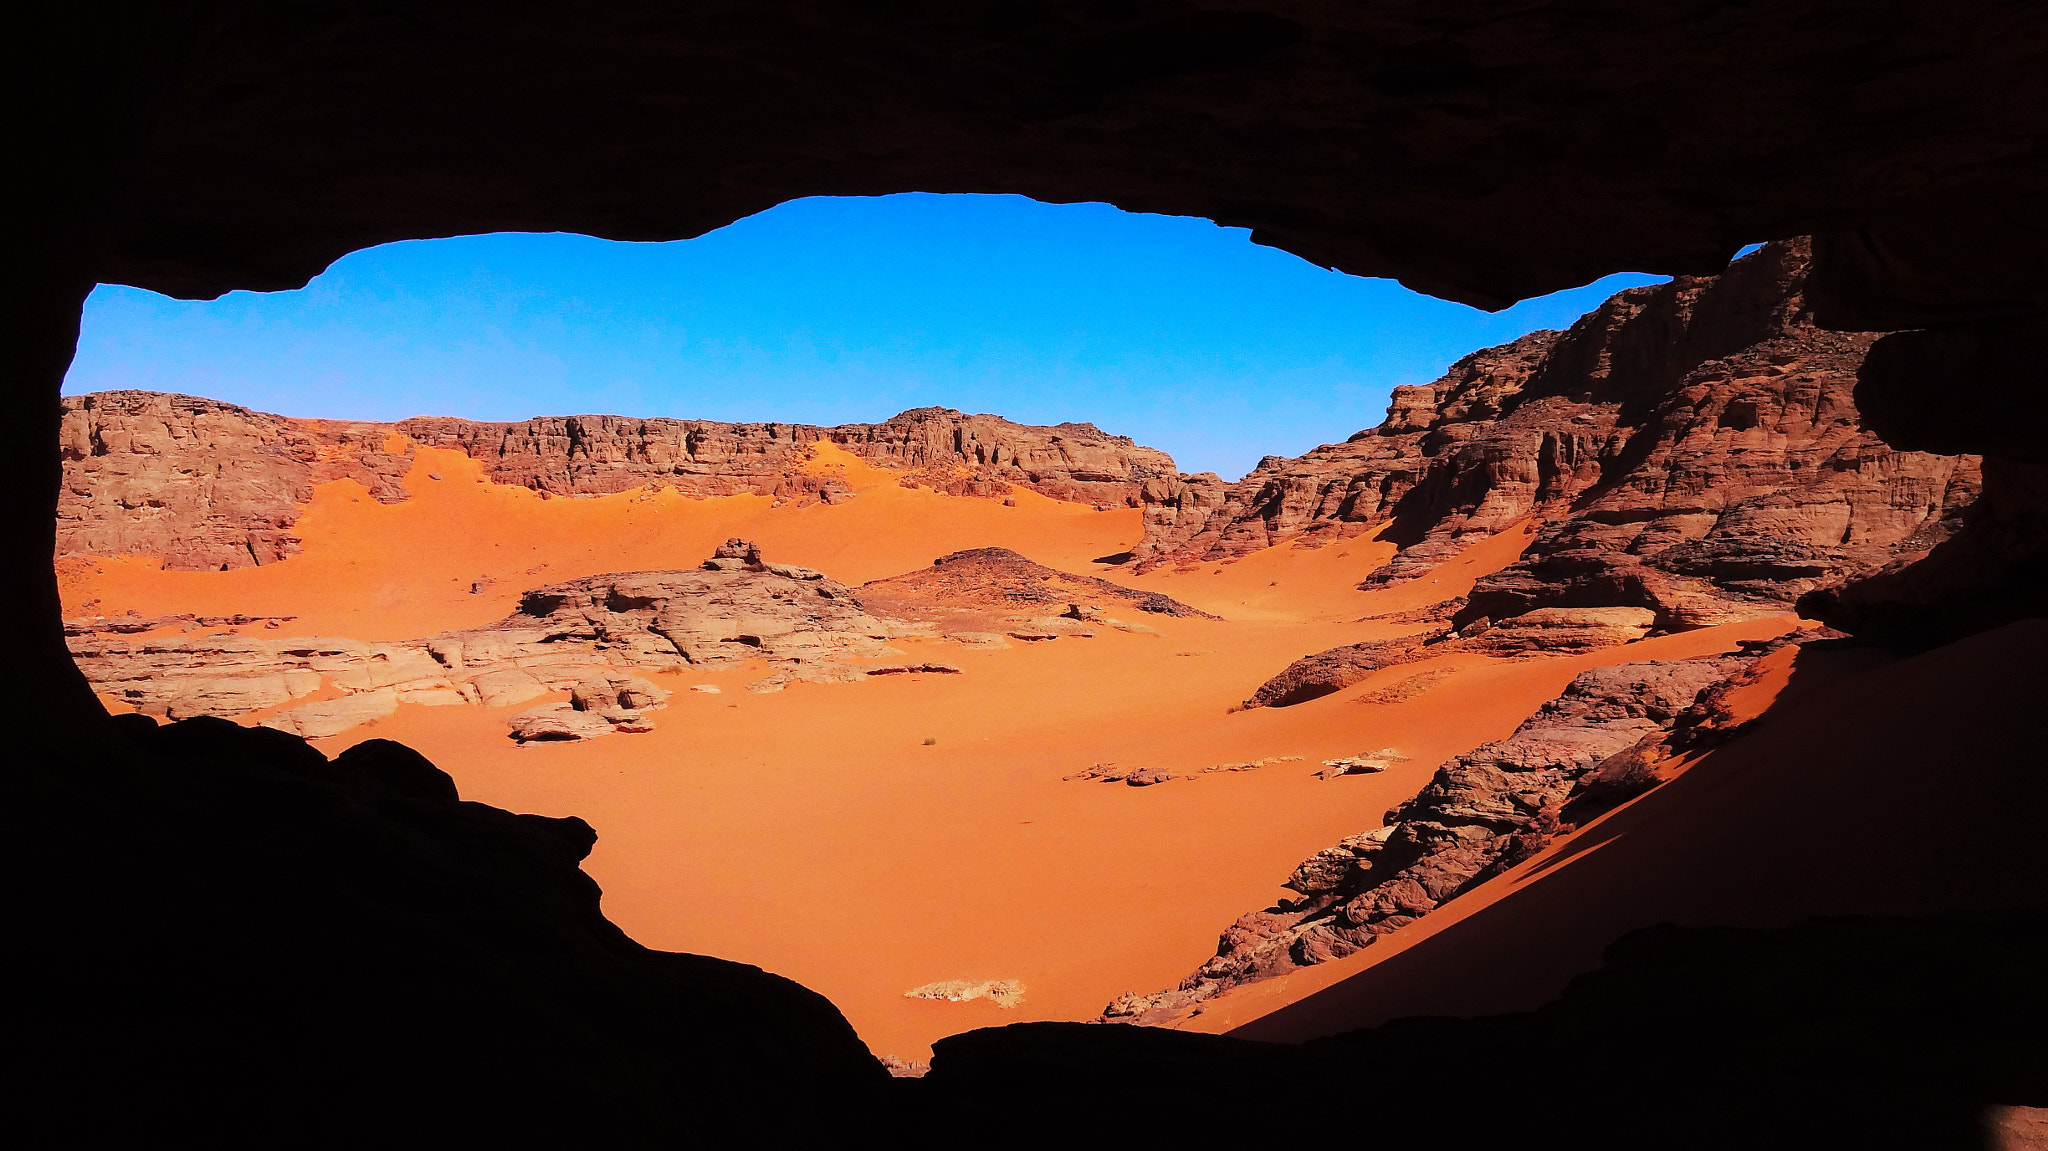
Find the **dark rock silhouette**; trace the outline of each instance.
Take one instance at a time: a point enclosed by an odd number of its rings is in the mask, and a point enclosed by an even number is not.
[[[1600,1148],[1844,1147],[1984,1148],[1997,1101],[2047,1104],[2048,1061],[2035,1029],[2048,1014],[2048,997],[2033,974],[2048,957],[2048,930],[2037,920],[1931,917],[1817,919],[1774,930],[1657,926],[1629,934],[1607,949],[1604,963],[1537,1011],[1463,1019],[1414,1018],[1295,1046],[1147,1027],[1033,1023],[970,1032],[938,1041],[928,1075],[914,1086],[935,1148],[970,1131],[976,1147],[1042,1147],[1078,1131],[1101,1143],[1257,1144],[1283,1123],[1290,1142],[1339,1145],[1360,1138],[1458,1148],[1553,1145]]]
[[[581,820],[518,815],[459,800],[452,780],[415,752],[384,740],[361,743],[330,762],[295,736],[204,717],[166,726],[124,716],[89,743],[10,757],[19,785],[9,805],[7,889],[18,966],[38,976],[10,1005],[11,1034],[38,1053],[15,1077],[29,1141],[78,1145],[154,1142],[167,1132],[208,1129],[233,1143],[263,1131],[322,1145],[364,1145],[407,1131],[421,1137],[612,1145],[670,1142],[734,1147],[844,1142],[886,1076],[835,1009],[815,993],[740,963],[651,951],[634,943],[600,914],[598,887],[577,867],[597,837]]]

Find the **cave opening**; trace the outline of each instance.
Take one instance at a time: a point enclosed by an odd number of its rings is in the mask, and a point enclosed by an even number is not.
[[[10,901],[28,968],[15,1017],[33,1125],[48,1141],[138,1140],[169,1130],[361,1142],[397,1130],[584,1143],[1016,1145],[1159,1134],[1270,1138],[1275,1100],[1307,1099],[1289,1131],[1352,1138],[1571,1137],[1598,1145],[2018,1145],[2039,1122],[2042,876],[2025,819],[2043,803],[2028,732],[2010,722],[2041,695],[2043,62],[2035,6],[803,5],[574,12],[32,4],[10,46],[18,234],[0,298],[9,325],[8,420],[0,421],[9,658],[0,671],[22,719],[11,748]],[[1810,588],[1795,608],[1854,637],[1791,659],[1787,648],[1737,647],[1728,686],[1588,776],[1640,813],[1743,789],[1665,775],[1777,748],[1787,769],[1754,777],[1791,790],[1762,818],[1581,853],[1616,868],[1609,894],[1727,892],[1747,901],[1695,904],[1686,925],[1594,940],[1548,969],[1575,989],[1506,1011],[1350,1031],[1296,1048],[1142,1026],[982,1029],[950,1041],[922,1083],[893,1083],[830,1003],[745,965],[642,948],[605,918],[581,861],[608,849],[570,814],[522,816],[461,798],[428,758],[388,739],[326,757],[304,738],[202,717],[165,726],[104,714],[69,654],[52,564],[63,404],[81,310],[96,283],[195,297],[298,287],[346,252],[430,236],[554,231],[664,242],[812,195],[992,190],[1248,226],[1261,242],[1489,308],[1632,268],[1680,278],[1651,290],[1656,322],[1490,358],[1474,374],[1560,406],[1606,402],[1615,366],[1672,371],[1686,403],[1746,402],[1671,427],[1732,438],[1837,418],[1863,463],[1811,472],[1885,490],[1848,517],[1794,498],[1744,501],[1741,514],[1630,503],[1673,483],[1594,485],[1527,538],[1491,529],[1487,476],[1513,481],[1527,456],[1498,438],[1465,455],[1430,395],[1395,393],[1384,439],[1435,438],[1418,488],[1443,493],[1448,514],[1387,564],[1417,582],[1493,542],[1529,549],[1457,604],[1433,598],[1391,612],[1475,647],[1683,643],[1886,538],[1900,552],[1849,582]],[[1318,1028],[1462,979],[1470,964],[1561,954],[1531,901],[1501,898],[1488,935],[1463,918],[1470,869],[1541,861],[1544,787],[1464,789],[1464,781],[1526,781],[1560,726],[1604,728],[1603,742],[1669,711],[1612,703],[1680,672],[1579,678],[1382,828],[1355,819],[1273,908],[1249,913],[1188,993],[1296,955],[1341,960],[1363,935],[1419,913],[1429,943],[1289,1015]],[[1017,658],[1057,662],[1089,643],[1138,643],[1291,592],[1292,573],[1259,572],[1236,554],[1327,505],[1181,482],[1155,494],[1187,531],[1115,578],[1159,581],[1189,613],[1136,619],[1093,583],[1018,628]],[[840,515],[892,490],[929,511],[1038,514],[1034,495],[1063,506],[1087,567],[1129,541],[1084,537],[1143,508],[1119,507],[1085,468],[1060,477],[1082,501],[973,486],[855,484],[862,458],[836,441],[788,488],[783,510]],[[1227,714],[1248,728],[1349,694],[1395,707],[1484,685],[1467,668],[1424,683],[1375,639],[1300,654]],[[966,547],[934,565],[893,564],[894,610],[938,617],[965,589],[1045,604],[1044,557]],[[1247,747],[1195,783],[1098,761],[1055,795],[1168,805],[1294,768]],[[766,579],[872,640],[826,572],[705,536],[691,579],[735,585]],[[1592,424],[1533,447],[1547,489],[1567,483],[1565,466],[1642,468],[1671,458],[1661,434],[1600,454]],[[910,1006],[928,1011],[1037,1010],[1002,971],[935,971]],[[999,651],[905,661],[876,684],[919,710]],[[591,506],[520,485],[476,484],[454,468],[469,431],[444,425],[448,468],[428,473],[411,504],[518,486],[536,516]],[[1190,695],[1213,661],[1235,677],[1274,663],[1195,644],[1122,698]],[[1416,749],[1351,747],[1317,788],[1370,788],[1437,761]],[[919,725],[892,763],[995,759],[974,746],[985,732]],[[386,506],[373,493],[399,466],[370,442],[342,452],[365,493],[333,508],[335,524]],[[1303,551],[1363,566],[1345,535],[1400,469],[1330,505],[1328,546]],[[1795,316],[1683,281],[1710,276],[1770,295],[1771,276],[1800,264],[1805,308]],[[585,718],[649,696],[629,677],[584,680]],[[1757,692],[1831,691],[1734,732]],[[647,586],[564,588],[564,604],[659,601]],[[1249,706],[1269,686],[1350,681],[1294,707]],[[795,788],[790,803],[860,812],[856,789]],[[688,646],[684,615],[651,616],[637,633]],[[1859,363],[1772,359],[1794,329],[1812,348]],[[1933,476],[1925,457],[1981,460],[1975,481]],[[1772,458],[1746,442],[1722,475],[1748,477]],[[1766,867],[1800,844],[1835,844],[1809,866]],[[1818,891],[1861,892],[1799,920]],[[790,678],[760,701],[833,687]],[[688,701],[734,711],[732,684]],[[1689,844],[1685,859],[1647,860],[1633,851]]]

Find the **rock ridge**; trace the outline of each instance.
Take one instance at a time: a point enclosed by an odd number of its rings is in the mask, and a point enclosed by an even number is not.
[[[224,569],[274,563],[301,550],[293,528],[318,483],[356,479],[381,503],[410,498],[403,482],[418,445],[459,449],[482,464],[489,479],[555,496],[605,495],[652,486],[704,497],[751,494],[805,502],[840,502],[853,494],[842,479],[806,470],[814,445],[827,442],[878,466],[904,471],[906,482],[962,495],[1002,497],[1021,487],[1052,498],[1102,507],[1137,507],[1143,484],[1176,473],[1171,456],[1081,422],[1041,427],[938,407],[912,409],[879,423],[824,426],[591,415],[546,417],[507,423],[421,416],[391,424],[289,418],[195,396],[129,390],[65,397],[61,437],[64,481],[59,504],[57,555],[154,555],[175,571]]]
[[[317,484],[347,478],[363,483],[373,498],[389,504],[409,497],[401,481],[410,466],[413,447],[391,444],[388,425],[287,418],[195,396],[127,390],[63,397],[60,451],[64,475],[57,508],[57,555],[154,555],[172,570],[220,570],[273,563],[299,552],[301,540],[291,531]]]

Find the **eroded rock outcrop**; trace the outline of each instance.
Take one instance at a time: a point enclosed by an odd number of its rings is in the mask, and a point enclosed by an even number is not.
[[[57,510],[57,554],[152,555],[176,570],[213,570],[273,563],[298,552],[300,541],[291,531],[317,483],[356,478],[382,503],[407,498],[401,481],[410,464],[411,447],[387,443],[389,429],[381,425],[290,419],[198,397],[138,391],[116,391],[64,398],[61,443],[64,477]]]
[[[512,735],[525,744],[650,731],[671,693],[642,675],[765,660],[769,674],[748,689],[773,692],[795,683],[851,683],[877,676],[960,674],[960,668],[929,660],[904,662],[890,639],[930,636],[977,647],[1095,635],[1100,627],[1147,633],[1144,625],[1107,612],[1213,618],[1170,598],[1044,567],[1004,548],[977,549],[942,557],[930,568],[851,589],[811,569],[766,560],[752,541],[729,539],[697,569],[605,574],[530,589],[514,614],[489,625],[396,642],[244,635],[238,628],[254,618],[184,616],[74,620],[66,626],[71,652],[95,690],[149,715],[174,720],[201,716],[231,718],[271,709],[262,725],[319,739],[392,713],[401,704],[512,707],[565,691],[567,702],[544,701],[510,718]],[[324,689],[340,697],[297,701]]]
[[[1582,812],[1608,805],[1657,782],[1646,745],[1678,732],[1690,742],[1724,737],[1740,724],[1725,707],[1726,686],[1751,670],[1758,659],[1794,640],[1750,641],[1726,656],[1615,665],[1583,672],[1507,737],[1451,759],[1416,796],[1386,813],[1382,826],[1353,835],[1303,862],[1282,884],[1299,896],[1240,918],[1220,936],[1217,954],[1174,989],[1150,995],[1127,995],[1108,1005],[1105,1018],[1146,1023],[1165,1022],[1225,989],[1354,953],[1531,855],[1560,830],[1567,804],[1593,780],[1600,781]]]
[[[271,638],[233,634],[150,636],[103,632],[82,621],[70,639],[74,657],[96,689],[147,714],[175,720],[196,716],[232,717],[285,705],[326,686],[345,696],[289,707],[263,724],[315,739],[391,713],[399,704],[513,706],[552,692],[569,692],[570,700],[515,716],[514,735],[524,743],[649,730],[644,712],[663,707],[670,693],[638,674],[764,659],[787,675],[839,668],[855,679],[868,673],[847,665],[895,653],[885,641],[907,629],[869,614],[846,587],[807,568],[761,562],[757,547],[732,540],[698,570],[606,574],[544,586],[524,593],[517,613],[490,625],[401,642]]]
[[[1302,657],[1268,680],[1240,705],[1243,709],[1291,706],[1332,694],[1368,678],[1373,672],[1418,658],[1419,640],[1394,639],[1345,645]]]
[[[1271,457],[1234,486],[1187,476],[1145,488],[1147,536],[1137,551],[1140,567],[1225,559],[1293,538],[1334,540],[1374,531],[1402,546],[1399,555],[1370,579],[1381,584],[1412,578],[1471,542],[1533,516],[1543,525],[1521,561],[1479,582],[1455,618],[1459,626],[1501,622],[1539,609],[1646,608],[1655,630],[1680,630],[1786,611],[1807,591],[1924,553],[1954,532],[1981,487],[1976,458],[1897,450],[1860,427],[1853,396],[1857,371],[1874,338],[1815,328],[1803,295],[1810,256],[1805,242],[1786,240],[1737,261],[1722,275],[1621,292],[1562,333],[1542,332],[1466,357],[1434,385],[1397,389],[1383,424],[1294,460]]]

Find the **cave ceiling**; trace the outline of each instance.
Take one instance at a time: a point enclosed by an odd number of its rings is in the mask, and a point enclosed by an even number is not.
[[[1845,326],[1898,327],[1900,317],[1964,318],[2039,305],[2040,200],[2048,182],[2048,52],[2036,3],[1644,3],[1639,0],[1193,3],[1168,1],[789,3],[336,3],[41,6],[37,33],[70,70],[42,75],[41,97],[119,155],[90,158],[94,277],[188,297],[299,286],[346,252],[385,241],[491,231],[570,231],[623,240],[688,238],[797,196],[996,191],[1214,219],[1317,263],[1491,308],[1614,272],[1713,273],[1740,244],[1799,233],[1855,235],[1832,305]]]

